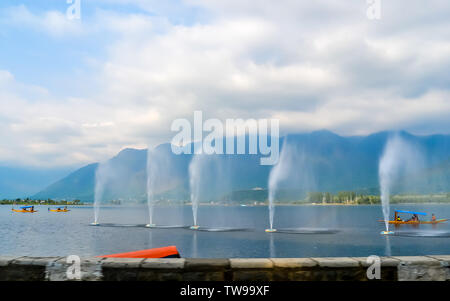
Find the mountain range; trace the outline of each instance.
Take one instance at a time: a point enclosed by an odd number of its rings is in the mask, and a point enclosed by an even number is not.
[[[325,130],[309,133],[295,134],[281,138],[282,149],[286,145],[295,145],[296,155],[288,162],[289,170],[280,186],[303,194],[309,191],[324,191],[335,192],[345,190],[374,194],[379,194],[378,171],[379,161],[387,141],[394,132],[382,132],[364,136],[356,136],[344,137]],[[104,173],[104,199],[145,200],[147,193],[147,157],[156,159],[148,164],[156,173],[156,179],[160,184],[152,188],[157,198],[188,200],[190,192],[189,166],[195,155],[184,154],[176,155],[172,153],[170,144],[161,144],[153,150],[149,157],[147,150],[131,149],[124,149],[119,154],[102,164],[108,167]],[[198,158],[196,164],[197,170],[200,174],[198,186],[199,193],[204,200],[231,198],[236,191],[254,191],[258,193],[267,189],[269,176],[272,166],[260,165],[260,155],[205,155]],[[397,134],[416,148],[425,159],[425,163],[414,175],[410,175],[409,180],[398,181],[397,192],[412,192],[417,193],[446,192],[450,191],[450,135],[439,135],[417,136],[404,131]],[[75,171],[30,197],[36,199],[79,199],[86,202],[93,201],[95,192],[96,171],[99,167],[99,163],[93,163]]]
[[[12,199],[26,197],[37,193],[50,184],[57,181],[71,173],[75,168],[68,167],[58,168],[47,168],[15,166],[3,165],[0,168],[0,198],[5,199]]]

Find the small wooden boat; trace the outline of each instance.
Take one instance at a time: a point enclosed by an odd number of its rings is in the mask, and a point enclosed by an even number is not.
[[[448,221],[448,219],[438,219],[429,221],[411,220],[402,221],[404,220],[398,220],[398,213],[404,213],[416,215],[427,215],[426,213],[409,211],[401,210],[395,210],[394,220],[391,220],[387,221],[390,224],[398,225],[405,224],[413,225],[428,224],[436,224]],[[379,222],[381,222],[385,223],[386,221],[384,220],[379,220]]]
[[[59,208],[55,209],[48,209],[49,212],[67,212],[71,211],[68,209]]]
[[[180,254],[175,246],[167,246],[169,247],[156,248],[137,251],[122,253],[108,255],[98,256],[96,257],[109,258],[180,258]]]
[[[389,224],[393,224],[397,225],[406,224],[414,225],[425,224],[436,224],[448,221],[448,219],[438,219],[434,221],[388,221]],[[378,220],[381,222],[385,222],[385,220]]]
[[[34,213],[38,211],[36,210],[34,210],[34,206],[22,206],[24,207],[20,207],[20,209],[16,209],[12,208],[12,212],[23,213]]]

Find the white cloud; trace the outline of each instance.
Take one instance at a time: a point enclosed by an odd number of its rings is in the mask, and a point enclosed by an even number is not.
[[[57,37],[64,35],[97,38],[106,33],[113,34],[113,42],[107,45],[107,56],[92,58],[98,68],[95,75],[99,82],[96,93],[82,98],[67,97],[56,100],[47,89],[19,84],[9,72],[0,72],[0,118],[6,124],[1,131],[3,143],[0,160],[15,160],[38,165],[60,165],[91,162],[104,159],[126,146],[143,147],[171,141],[170,123],[176,118],[192,118],[194,110],[204,110],[204,118],[279,118],[282,132],[307,131],[325,128],[347,135],[364,134],[382,130],[403,128],[418,132],[427,123],[426,132],[448,132],[450,107],[448,70],[450,66],[450,23],[443,11],[450,12],[450,5],[445,1],[433,1],[424,8],[422,2],[413,1],[383,2],[382,19],[376,22],[366,19],[366,2],[356,0],[346,3],[322,0],[314,2],[286,1],[210,1],[196,0],[184,1],[210,12],[211,18],[187,25],[173,24],[162,14],[168,7],[153,7],[154,2],[115,0],[124,4],[134,4],[148,11],[159,11],[158,17],[141,14],[99,10],[89,19],[74,24],[62,19],[61,13],[51,12],[34,15],[24,7],[16,8],[15,21]],[[407,14],[401,4],[408,5]]]
[[[40,15],[36,15],[29,11],[25,5],[20,5],[6,9],[2,22],[4,24],[13,25],[23,27],[30,28],[48,33],[54,36],[61,36],[66,34],[75,35],[81,34],[83,30],[82,23],[70,21],[66,16],[64,12],[54,11],[48,11]]]
[[[146,14],[132,13],[122,13],[99,8],[95,10],[92,17],[84,17],[80,19],[70,20],[64,11],[52,10],[43,12],[33,13],[24,5],[19,5],[4,9],[0,23],[9,26],[13,26],[17,28],[22,28],[47,34],[54,38],[89,38],[93,39],[109,33],[117,34],[116,38],[120,38],[120,36],[126,36],[129,38],[137,33],[143,33],[151,31],[163,31],[170,25],[164,17],[154,16],[150,16]]]

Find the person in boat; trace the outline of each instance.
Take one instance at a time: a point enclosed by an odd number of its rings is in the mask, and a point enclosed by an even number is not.
[[[431,219],[431,221],[434,221],[432,222],[436,221],[436,217],[434,213],[433,213]]]
[[[400,216],[397,216],[397,217],[396,221],[400,221],[401,223],[402,220]]]
[[[413,214],[411,218],[405,221],[408,222],[413,222],[418,221],[418,218],[416,214]]]
[[[419,219],[417,214],[413,214],[412,218],[409,220],[407,221],[419,222]]]

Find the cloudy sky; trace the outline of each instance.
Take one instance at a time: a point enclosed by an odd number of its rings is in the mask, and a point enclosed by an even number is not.
[[[384,130],[405,129],[417,134],[450,133],[450,1],[446,0],[381,0],[381,13],[379,21],[368,18],[366,0],[269,1],[265,0],[81,0],[81,19],[68,19],[66,0],[1,0],[0,8],[0,163],[44,167],[75,166],[106,159],[126,147],[143,148],[171,140],[174,134],[170,130],[171,122],[177,118],[193,118],[193,110],[202,110],[205,118],[279,118],[281,134],[327,129],[343,135],[362,135]]]

